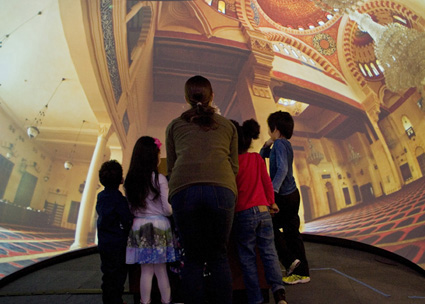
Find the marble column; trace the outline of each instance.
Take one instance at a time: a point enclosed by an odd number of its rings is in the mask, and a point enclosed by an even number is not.
[[[82,196],[75,234],[75,238],[74,242],[70,247],[71,250],[87,247],[87,240],[92,220],[93,211],[95,207],[96,199],[96,193],[98,182],[98,171],[102,163],[107,141],[109,134],[110,125],[101,125],[96,145],[89,168],[86,180],[86,184]]]

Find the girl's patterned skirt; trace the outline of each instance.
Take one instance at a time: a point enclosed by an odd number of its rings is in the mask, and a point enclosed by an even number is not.
[[[168,218],[161,215],[146,215],[148,216],[138,217],[134,219],[132,228],[129,235],[126,252],[126,264],[153,264],[173,262],[179,260],[179,254],[176,249],[177,242]]]

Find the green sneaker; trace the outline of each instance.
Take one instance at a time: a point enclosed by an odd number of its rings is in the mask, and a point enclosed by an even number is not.
[[[282,278],[282,281],[286,284],[292,285],[300,283],[306,283],[310,282],[310,277],[308,276],[302,276],[294,274],[293,274],[289,276],[287,276]]]

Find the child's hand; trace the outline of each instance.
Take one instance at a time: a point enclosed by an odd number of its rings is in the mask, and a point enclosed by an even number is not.
[[[274,203],[274,204],[270,206],[270,214],[273,214],[271,215],[275,214],[279,212],[279,209],[276,203]]]
[[[268,148],[269,147],[274,143],[274,140],[271,138],[270,138],[265,142],[264,147]]]

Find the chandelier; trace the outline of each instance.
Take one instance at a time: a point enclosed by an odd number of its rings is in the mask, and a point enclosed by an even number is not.
[[[363,0],[359,1],[353,0],[311,0],[319,7],[327,11],[339,11],[348,14],[350,18],[359,25],[359,29],[369,34],[375,42],[375,54],[382,67],[387,87],[392,91],[395,92],[412,87],[417,87],[424,97],[425,95],[425,33],[399,25],[394,23],[384,26],[374,22],[368,14],[361,14],[356,9],[366,1]]]
[[[361,156],[359,152],[355,152],[354,149],[351,144],[348,144],[349,151],[349,155],[348,158],[349,162],[353,163],[353,164],[357,165],[359,161],[361,158]]]
[[[370,16],[366,14],[361,14],[356,11],[351,11],[348,16],[358,23],[361,30],[368,32],[375,42],[375,54],[380,63],[383,68],[387,87],[394,92],[412,87],[416,87],[422,91],[425,84],[425,33],[399,25],[394,23],[384,26],[374,22]]]
[[[81,133],[83,126],[86,122],[86,120],[83,120],[78,133],[74,144],[69,155],[68,160],[67,159],[64,163],[64,168],[67,170],[71,170],[73,166],[73,158],[76,151],[76,147],[78,142],[79,137]]]
[[[309,146],[309,150],[310,150],[307,156],[307,162],[313,164],[317,166],[321,161],[324,157],[325,156],[321,153],[315,150],[313,145],[310,139],[308,139]]]
[[[58,85],[56,87],[46,104],[43,107],[38,113],[29,127],[27,127],[27,134],[30,139],[34,139],[38,136],[40,132],[38,126],[42,125],[42,121],[45,116],[48,109],[48,106],[50,102],[56,93],[61,84],[67,79],[63,78],[62,78]]]

